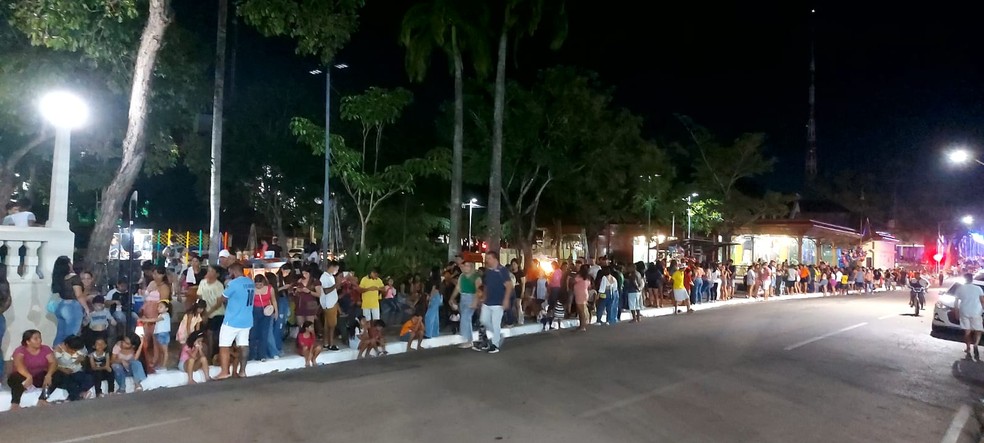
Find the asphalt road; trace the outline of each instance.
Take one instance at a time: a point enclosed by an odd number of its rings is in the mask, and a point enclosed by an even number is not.
[[[954,365],[962,355],[962,344],[929,336],[931,312],[918,318],[908,316],[907,296],[898,293],[751,304],[590,329],[587,333],[564,331],[510,339],[498,355],[446,348],[278,374],[92,400],[0,414],[0,441],[7,442],[316,442],[391,441],[414,442],[794,442],[949,442],[955,417],[959,432],[969,405],[979,401],[980,392],[954,377]],[[977,426],[972,417],[966,428]]]

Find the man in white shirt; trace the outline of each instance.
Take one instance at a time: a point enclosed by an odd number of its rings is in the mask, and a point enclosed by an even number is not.
[[[3,219],[2,224],[7,226],[26,227],[38,225],[35,215],[30,210],[30,203],[28,199],[23,199],[15,203],[11,203],[7,205],[8,215]]]
[[[981,287],[973,283],[973,275],[968,273],[964,275],[965,283],[956,289],[954,295],[956,299],[955,307],[959,315],[961,328],[965,330],[966,357],[970,358],[972,345],[974,359],[980,360],[979,350],[977,346],[984,328],[984,293]]]
[[[338,297],[337,286],[335,276],[338,272],[338,264],[332,260],[326,267],[326,271],[321,274],[320,282],[323,292],[319,298],[319,302],[323,311],[324,324],[323,337],[323,348],[333,351],[340,350],[334,345],[335,333],[335,329],[337,325],[338,313]]]

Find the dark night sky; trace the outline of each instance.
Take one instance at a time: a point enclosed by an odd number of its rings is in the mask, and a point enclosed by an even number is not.
[[[595,3],[568,0],[569,36],[560,51],[550,51],[543,36],[522,42],[518,68],[510,66],[510,77],[531,81],[539,69],[559,64],[580,66],[598,72],[604,82],[616,88],[616,103],[645,117],[647,135],[657,140],[682,140],[685,136],[673,113],[687,114],[725,139],[743,132],[764,132],[770,135],[768,153],[780,159],[775,172],[765,182],[780,191],[797,191],[802,180],[806,125],[811,5],[805,2],[780,2],[776,4],[722,4],[706,1],[680,2],[612,2],[601,7]],[[818,145],[820,174],[832,174],[842,167],[873,171],[884,169],[888,158],[901,160],[912,182],[930,182],[943,191],[972,192],[965,180],[984,178],[984,168],[953,171],[938,160],[943,148],[954,143],[966,143],[984,153],[984,70],[979,22],[984,6],[970,2],[938,2],[911,9],[897,4],[879,5],[825,2],[817,6],[816,24]],[[435,143],[434,123],[440,104],[452,95],[445,61],[437,57],[424,84],[410,84],[404,71],[404,53],[397,40],[402,15],[411,2],[369,1],[363,11],[361,27],[337,59],[352,66],[333,77],[335,94],[356,93],[372,85],[409,87],[416,96],[397,133],[418,138],[424,144]],[[244,84],[253,81],[297,82],[312,90],[310,110],[317,111],[323,92],[322,80],[307,74],[314,61],[293,56],[293,42],[287,39],[262,39],[240,23],[238,74]]]

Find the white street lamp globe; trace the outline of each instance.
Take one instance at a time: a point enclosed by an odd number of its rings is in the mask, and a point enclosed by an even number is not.
[[[473,204],[477,203],[477,198],[473,198],[469,201]]]
[[[961,218],[961,222],[965,225],[969,226],[973,224],[974,222],[974,217],[970,215],[966,215]]]
[[[71,93],[64,91],[54,91],[43,96],[40,102],[40,112],[45,119],[57,128],[66,129],[77,129],[84,125],[88,119],[89,113],[88,107],[82,99]]]
[[[956,149],[948,152],[948,158],[951,163],[959,164],[967,162],[970,158],[970,154],[968,150],[964,149]]]

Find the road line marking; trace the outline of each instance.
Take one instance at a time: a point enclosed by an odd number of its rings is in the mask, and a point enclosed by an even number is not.
[[[162,422],[139,426],[121,429],[113,431],[70,439],[66,440],[62,440],[54,443],[74,443],[87,441],[121,434],[136,431],[157,427],[164,426],[185,421],[190,420],[190,416],[184,418],[174,419]]]
[[[967,422],[971,416],[971,409],[969,405],[963,404],[956,413],[946,433],[942,438],[941,443],[953,443],[957,442]]]
[[[878,316],[878,320],[882,320],[891,318],[896,317],[900,314],[889,314],[879,317]]]
[[[862,327],[868,324],[868,322],[865,322],[854,325],[826,334],[809,339],[784,348],[785,351],[789,351],[806,345],[841,333],[854,329]]]

